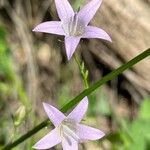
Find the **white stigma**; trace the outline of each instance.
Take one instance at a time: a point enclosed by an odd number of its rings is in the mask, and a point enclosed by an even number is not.
[[[70,36],[81,36],[84,32],[85,27],[81,20],[78,18],[77,14],[76,12],[72,18],[71,16],[68,20],[67,18],[65,21],[64,20],[62,26],[65,33]]]
[[[66,119],[62,121],[62,122],[58,127],[60,136],[62,137],[60,138],[65,138],[70,146],[72,143],[71,144],[71,139],[69,138],[71,138],[78,142],[80,140],[77,134],[76,135],[77,131],[77,125],[75,121],[70,119]]]

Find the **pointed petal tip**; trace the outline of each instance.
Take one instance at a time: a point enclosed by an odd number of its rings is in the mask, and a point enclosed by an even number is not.
[[[46,148],[42,148],[41,145],[40,147],[38,143],[37,143],[31,147],[34,149],[41,150]]]
[[[111,42],[112,42],[112,40],[108,34],[106,33],[107,34],[99,39],[105,40]]]
[[[38,149],[37,148],[35,145],[31,147],[34,149]]]
[[[98,131],[96,138],[95,136],[95,140],[99,140],[105,136],[105,133],[103,131],[99,130],[99,133]]]
[[[74,53],[67,53],[66,51],[67,59],[69,62],[72,57]]]
[[[88,97],[86,96],[82,99],[88,103]]]
[[[35,32],[39,32],[37,27],[36,27],[31,31]]]
[[[43,23],[39,23],[41,24],[36,25],[32,31],[35,32],[42,32],[40,30]]]
[[[44,108],[45,107],[48,105],[50,105],[45,102],[42,102]]]
[[[47,103],[45,102],[42,102],[45,112],[46,112],[50,109],[47,107],[51,106]]]
[[[86,112],[88,108],[88,98],[86,97],[84,97],[73,110],[68,116],[68,118],[73,119],[75,121],[79,123],[82,119],[84,116],[84,115]]]
[[[112,42],[112,40],[109,35],[107,39],[109,42]]]
[[[106,32],[102,29],[97,27],[91,26],[87,26],[85,30],[85,32],[82,36],[82,38],[96,38],[101,39],[112,42],[111,38],[107,32]]]
[[[66,117],[64,114],[55,107],[47,103],[43,102],[43,106],[46,113],[51,122],[53,123],[55,127],[59,125]]]
[[[56,128],[54,129],[46,135],[36,143],[32,146],[32,148],[37,149],[44,150],[45,149],[49,149],[53,147],[61,142],[61,138],[58,133],[58,129]]]
[[[67,59],[68,61],[72,58],[71,57],[70,55],[67,55]]]
[[[99,8],[102,2],[102,0],[91,0],[79,11],[78,15],[80,19],[81,18],[85,25],[88,25],[91,20],[94,16]]]
[[[84,140],[82,141],[87,140],[93,140],[91,141],[95,140],[98,140],[104,137],[105,135],[105,133],[100,130],[86,125],[80,124],[78,128],[79,132],[79,135],[80,139]]]
[[[74,12],[72,6],[70,4],[69,0],[55,0],[55,3],[57,11],[59,17],[62,21],[65,20],[67,19],[65,18],[69,18],[73,16],[74,14]]]
[[[31,31],[34,32],[40,32],[38,28],[35,28]]]
[[[103,138],[105,135],[105,133],[100,130],[100,135],[99,133],[100,138]]]
[[[35,149],[41,149],[37,144],[37,143],[33,145],[32,148]]]
[[[74,37],[70,36],[72,37],[68,36],[65,36],[65,48],[68,61],[69,60],[70,60],[74,53],[79,43],[81,38],[79,37]]]
[[[110,42],[112,42],[112,40],[108,33],[103,30],[102,29],[103,33],[103,38],[101,38]]]
[[[33,31],[34,32],[35,32],[35,28],[31,30]]]
[[[82,101],[83,103],[84,101],[85,106],[88,106],[89,100],[88,102],[88,97],[87,96],[83,98]]]

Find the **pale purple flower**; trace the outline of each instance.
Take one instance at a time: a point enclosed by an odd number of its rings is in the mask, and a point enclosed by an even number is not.
[[[49,133],[45,136],[33,146],[33,148],[38,149],[48,149],[60,143],[62,143],[63,150],[78,150],[78,144],[87,140],[96,140],[102,138],[105,134],[101,131],[97,129],[81,124],[79,124],[83,117],[88,107],[88,100],[86,96],[73,110],[67,117],[57,109],[54,107],[46,103],[43,103],[44,109],[52,123],[54,124],[55,128]]]
[[[56,7],[58,15],[61,21],[50,21],[44,22],[36,26],[33,30],[33,31],[38,32],[43,32],[48,33],[61,35],[65,36],[65,44],[66,52],[68,60],[71,58],[74,52],[78,45],[81,38],[98,38],[106,40],[111,41],[111,39],[107,33],[103,30],[99,28],[92,26],[88,26],[88,25],[90,21],[94,16],[99,7],[100,7],[102,0],[92,0],[88,3],[78,12],[74,12],[73,9],[68,1],[69,0],[55,0]]]

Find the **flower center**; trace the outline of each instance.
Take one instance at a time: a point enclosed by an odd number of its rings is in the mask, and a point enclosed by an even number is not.
[[[69,17],[71,18],[65,20],[64,22],[63,20],[63,25],[62,26],[65,33],[70,36],[80,36],[84,33],[85,27],[81,20],[78,18],[77,13],[75,13],[73,17]]]
[[[66,139],[70,146],[72,143],[71,142],[71,138],[72,138],[76,141],[78,142],[79,140],[79,138],[77,134],[76,135],[77,131],[77,124],[74,120],[70,119],[66,118],[68,119],[63,120],[61,124],[59,126],[59,132],[61,137]]]

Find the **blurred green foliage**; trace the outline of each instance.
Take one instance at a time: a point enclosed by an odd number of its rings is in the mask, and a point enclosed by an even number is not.
[[[141,105],[141,107],[139,113],[139,118],[145,120],[150,120],[150,99],[148,98],[147,97]]]
[[[88,102],[90,103],[89,108],[89,115],[99,115],[106,116],[108,117],[112,115],[112,113],[111,108],[109,104],[107,95],[100,89],[98,90],[93,94],[89,96],[90,101]]]
[[[118,132],[114,134],[109,135],[108,138],[112,143],[112,147],[114,147],[114,150],[122,149],[123,150],[149,150],[150,148],[150,110],[150,98],[147,98],[143,100],[140,106],[138,115],[136,119],[132,121],[130,121],[126,119],[120,119],[120,124]]]
[[[0,145],[6,142],[8,138],[9,139],[10,139],[9,132],[11,132],[7,129],[7,125],[9,127],[10,125],[15,126],[17,126],[21,124],[24,120],[26,115],[30,108],[30,104],[24,89],[22,85],[22,83],[14,69],[13,62],[11,57],[11,53],[7,45],[6,38],[6,33],[5,29],[1,26],[0,27],[0,116],[1,114],[0,121],[0,130],[1,128],[0,135]],[[7,111],[4,109],[8,109],[7,106],[8,103],[11,107],[11,103],[13,103],[16,101],[19,102],[19,107],[17,111],[11,114],[11,112],[7,110]],[[12,119],[11,117],[8,113],[12,115]],[[11,137],[13,137],[12,134]]]
[[[13,91],[16,90],[17,92],[18,100],[24,105],[28,107],[29,106],[30,106],[29,102],[22,85],[21,81],[15,71],[11,57],[9,48],[7,47],[7,43],[5,38],[6,32],[3,27],[0,27],[0,90],[1,94],[5,94],[4,95],[0,95],[2,98],[2,96],[6,98],[6,99],[9,98],[5,96],[9,95],[8,96],[10,95],[5,93],[10,91],[11,95]]]

